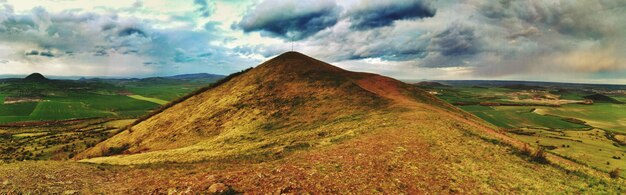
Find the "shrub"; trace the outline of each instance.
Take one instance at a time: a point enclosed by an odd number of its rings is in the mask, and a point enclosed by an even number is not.
[[[549,162],[546,156],[545,150],[542,148],[538,148],[536,152],[531,155],[531,161],[544,164],[550,163]]]
[[[124,144],[124,145],[117,147],[111,147],[107,150],[103,152],[102,156],[110,156],[114,155],[121,154],[125,151],[130,148],[130,145],[128,144]]]
[[[521,150],[521,152],[520,150],[521,154],[527,156],[531,156],[532,152],[532,151],[529,147],[529,146],[525,144]]]
[[[610,177],[616,179],[620,177],[620,171],[622,171],[618,168],[615,169],[609,173]]]
[[[568,122],[581,125],[587,125],[585,121],[579,119],[573,118],[562,118],[562,120]]]

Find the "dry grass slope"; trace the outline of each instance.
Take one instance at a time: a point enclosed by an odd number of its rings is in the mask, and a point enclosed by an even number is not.
[[[265,158],[280,157],[285,150],[321,145],[353,133],[362,133],[373,129],[380,124],[360,124],[364,119],[375,115],[390,101],[358,86],[357,80],[347,77],[354,74],[298,53],[286,53],[259,66],[216,87],[189,98],[160,112],[112,138],[79,155],[78,158],[84,158],[100,156],[111,148],[118,148],[127,145],[126,154],[142,153],[134,155],[114,157],[109,159],[129,159],[110,163],[128,164],[171,161],[199,161],[252,156]]]

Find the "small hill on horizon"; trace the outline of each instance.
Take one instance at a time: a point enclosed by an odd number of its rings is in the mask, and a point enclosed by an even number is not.
[[[46,77],[39,73],[32,73],[24,78],[23,81],[36,82],[47,82],[51,80],[47,78]]]
[[[223,78],[224,76],[225,75],[221,75],[206,73],[193,73],[191,74],[182,74],[170,76],[166,76],[165,78],[179,79],[183,80],[196,79],[216,78],[215,79]]]
[[[540,90],[545,89],[545,87],[532,85],[520,84],[509,84],[511,85],[507,85],[501,86],[504,88],[518,90]]]
[[[432,81],[424,81],[420,82],[414,84],[421,87],[449,87],[449,86],[438,82]]]

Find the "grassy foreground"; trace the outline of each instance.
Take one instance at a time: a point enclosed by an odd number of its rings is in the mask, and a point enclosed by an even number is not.
[[[400,118],[389,118],[390,121],[413,121],[406,123],[398,123],[316,149],[299,149],[280,159],[261,162],[225,161],[184,164],[161,164],[126,166],[99,165],[70,162],[52,162],[48,161],[11,163],[0,166],[0,190],[7,192],[51,192],[66,193],[70,192],[95,193],[165,193],[206,192],[213,183],[225,183],[235,191],[258,194],[295,192],[342,193],[498,193],[572,193],[615,194],[624,193],[626,183],[620,179],[616,180],[579,165],[561,164],[557,161],[553,164],[532,163],[518,151],[493,139],[487,139],[477,127],[461,123],[429,110],[417,111],[404,111]],[[42,181],[37,178],[49,178]]]

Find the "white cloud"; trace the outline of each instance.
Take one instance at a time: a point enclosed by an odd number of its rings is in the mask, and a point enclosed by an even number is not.
[[[364,2],[360,0],[334,0],[298,2],[279,0],[146,0],[132,1],[46,0],[8,0],[0,4],[0,74],[26,73],[41,70],[49,74],[82,75],[100,74],[136,76],[194,72],[206,72],[226,74],[251,66],[290,49],[291,44],[287,37],[296,35],[297,40],[293,43],[297,51],[334,63],[351,70],[369,71],[405,79],[538,79],[569,80],[575,76],[588,83],[613,78],[617,83],[623,76],[607,72],[626,72],[626,64],[623,55],[626,51],[626,2],[619,0],[589,1],[577,0],[523,1],[472,0]],[[407,6],[435,14],[417,15],[408,11]],[[300,24],[320,24],[312,29]],[[38,51],[38,55],[23,55],[32,50]]]

